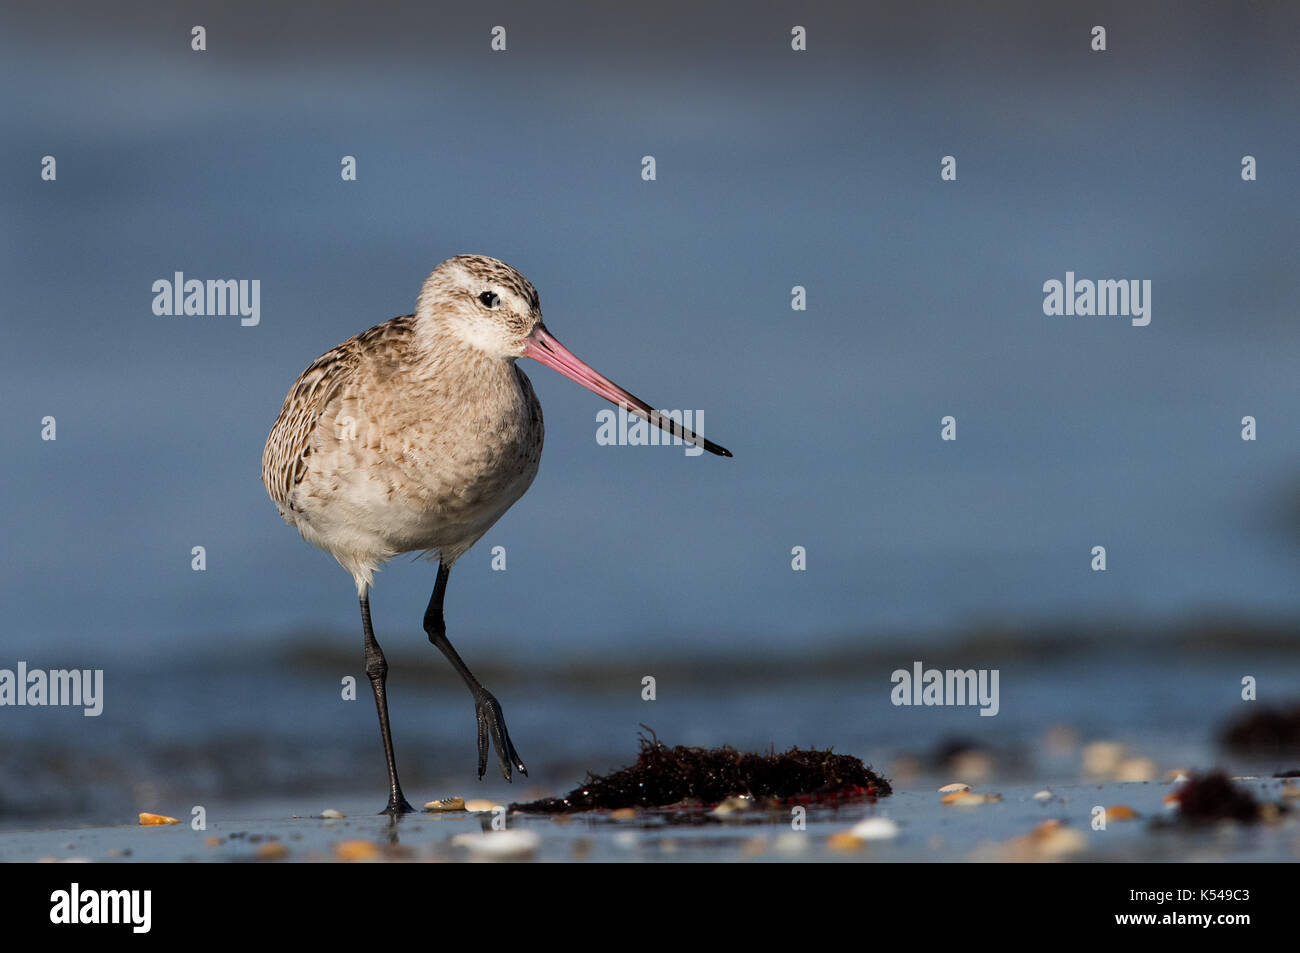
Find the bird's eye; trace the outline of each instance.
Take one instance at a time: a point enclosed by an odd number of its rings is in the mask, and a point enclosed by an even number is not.
[[[483,305],[491,309],[496,309],[500,307],[501,301],[499,297],[496,293],[489,291],[485,291],[478,296]]]

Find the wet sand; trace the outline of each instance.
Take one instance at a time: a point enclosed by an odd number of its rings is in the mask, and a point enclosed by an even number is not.
[[[1214,651],[1114,651],[1036,658],[1003,651],[1000,714],[985,718],[971,707],[901,707],[890,703],[890,660],[744,678],[700,669],[655,703],[644,702],[632,678],[501,680],[516,738],[531,774],[509,785],[497,774],[475,781],[472,714],[460,686],[421,682],[421,668],[404,665],[390,678],[402,779],[412,804],[451,795],[506,804],[566,793],[589,771],[605,773],[635,761],[640,724],[650,724],[665,743],[710,746],[726,743],[746,752],[814,745],[857,756],[891,781],[895,794],[874,803],[809,804],[804,830],[795,830],[789,808],[713,817],[702,811],[603,812],[561,818],[509,814],[505,842],[454,839],[492,829],[492,814],[413,815],[393,825],[375,814],[384,804],[382,762],[369,701],[340,702],[336,666],[259,670],[210,666],[114,673],[117,691],[152,700],[150,706],[112,706],[94,720],[73,711],[9,710],[0,738],[17,770],[0,774],[0,861],[191,862],[382,860],[451,861],[510,855],[550,861],[890,860],[905,861],[1036,860],[1095,861],[1300,860],[1300,804],[1272,774],[1300,767],[1294,754],[1240,751],[1224,744],[1222,729],[1260,704],[1240,700],[1237,673],[1266,670],[1270,705],[1300,698],[1300,662],[1293,653],[1255,649],[1234,654]],[[1291,806],[1270,824],[1215,824],[1192,831],[1161,829],[1176,774],[1220,767],[1262,800]],[[1001,795],[985,803],[943,804],[940,786],[968,782],[977,795]],[[1093,808],[1130,807],[1138,817],[1093,830]],[[181,825],[141,828],[138,811],[172,815]],[[856,838],[851,829],[868,818],[887,818],[897,825],[877,824]],[[194,804],[206,810],[206,830],[189,827]],[[335,821],[318,817],[328,808],[347,815]]]
[[[667,861],[1300,861],[1300,800],[1286,791],[1297,783],[1269,779],[1238,781],[1262,801],[1294,805],[1271,824],[1216,823],[1199,829],[1167,828],[1160,824],[1176,814],[1163,801],[1178,785],[1158,782],[1105,782],[1053,787],[1051,800],[1036,799],[1040,786],[979,784],[974,793],[1001,794],[1001,799],[973,805],[946,804],[931,779],[871,804],[807,805],[805,829],[795,830],[793,808],[741,811],[722,818],[693,810],[599,812],[563,817],[508,814],[505,834],[494,830],[491,812],[408,815],[394,823],[373,813],[368,799],[342,799],[327,806],[347,816],[323,820],[305,805],[267,804],[209,810],[206,830],[194,830],[187,824],[143,828],[133,821],[117,826],[0,833],[0,860],[7,862],[61,861],[118,862],[408,862],[506,860],[626,862]],[[866,818],[890,818],[897,833],[878,840],[849,833]],[[1130,806],[1137,815],[1133,820],[1110,819],[1104,830],[1093,830],[1094,807]],[[892,825],[875,825],[869,832],[888,835]]]

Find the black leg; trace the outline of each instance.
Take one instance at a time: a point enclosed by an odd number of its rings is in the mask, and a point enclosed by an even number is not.
[[[365,642],[365,668],[372,687],[379,718],[386,760],[390,788],[388,805],[381,814],[395,815],[415,812],[403,796],[397,774],[391,737],[385,687],[388,665],[374,634],[372,626],[367,592],[359,598],[363,622]]]
[[[440,563],[434,590],[424,616],[424,627],[430,642],[444,654],[465,682],[474,697],[478,734],[478,778],[482,778],[485,772],[488,758],[489,741],[495,746],[503,775],[508,782],[512,780],[511,772],[512,766],[526,777],[528,771],[511,743],[501,708],[495,697],[481,685],[460,657],[446,636],[443,606],[450,569],[444,564]]]

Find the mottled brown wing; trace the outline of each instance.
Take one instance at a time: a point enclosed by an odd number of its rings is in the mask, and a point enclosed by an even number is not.
[[[306,475],[314,431],[322,415],[352,377],[367,354],[386,343],[398,344],[408,338],[413,328],[413,316],[405,315],[376,326],[348,340],[319,357],[299,376],[286,397],[279,415],[268,436],[262,459],[262,481],[274,502],[284,510],[291,510],[290,497],[293,489]]]

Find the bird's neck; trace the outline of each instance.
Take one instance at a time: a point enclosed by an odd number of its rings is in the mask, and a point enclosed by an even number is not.
[[[423,328],[418,325],[414,343],[419,352],[416,362],[416,376],[438,382],[439,388],[463,394],[471,394],[484,388],[497,389],[504,385],[515,386],[514,358],[504,358],[487,352],[463,340],[446,327],[430,321]]]

